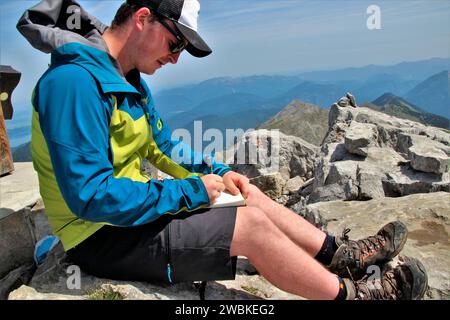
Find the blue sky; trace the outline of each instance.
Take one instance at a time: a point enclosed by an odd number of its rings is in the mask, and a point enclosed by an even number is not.
[[[314,70],[326,70],[375,64],[386,65],[435,57],[450,57],[450,0],[416,1],[412,0],[366,1],[337,0],[333,1],[271,0],[202,0],[199,25],[200,33],[215,51],[211,56],[201,59],[193,58],[184,52],[177,65],[168,65],[156,75],[146,78],[154,91],[183,84],[196,82],[219,76],[235,76],[259,74],[292,74]],[[12,66],[22,72],[22,80],[13,95],[13,102],[18,110],[28,107],[31,91],[39,77],[47,67],[50,56],[33,49],[16,30],[15,25],[24,10],[34,5],[38,1],[2,0],[0,6],[0,63]],[[79,0],[81,6],[108,25],[122,1],[105,1]],[[381,30],[369,30],[365,24],[369,16],[366,12],[369,5],[378,5],[381,10]]]

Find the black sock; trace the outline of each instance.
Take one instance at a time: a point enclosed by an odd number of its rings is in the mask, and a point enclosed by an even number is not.
[[[336,252],[337,248],[337,246],[335,242],[335,237],[328,234],[326,234],[326,237],[324,242],[320,250],[316,256],[315,257],[316,260],[325,265],[329,265],[331,262],[335,252]]]
[[[344,282],[342,278],[338,277],[339,281],[339,290],[338,294],[334,300],[345,300],[347,296],[347,290]]]

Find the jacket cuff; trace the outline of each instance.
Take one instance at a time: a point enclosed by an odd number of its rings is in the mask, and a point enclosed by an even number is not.
[[[192,176],[183,180],[182,188],[184,192],[188,197],[187,202],[188,202],[187,206],[189,210],[193,210],[201,206],[205,205],[209,205],[210,201],[207,191],[200,177],[196,176]]]
[[[219,163],[214,165],[214,171],[213,169],[214,174],[216,174],[222,177],[228,172],[233,170],[228,166],[223,164],[219,164]]]

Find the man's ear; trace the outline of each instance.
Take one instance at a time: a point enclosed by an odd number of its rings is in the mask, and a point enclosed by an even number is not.
[[[140,31],[143,31],[145,23],[147,23],[152,15],[151,11],[147,8],[146,7],[142,7],[134,13],[133,18],[133,23],[135,27],[136,28]]]

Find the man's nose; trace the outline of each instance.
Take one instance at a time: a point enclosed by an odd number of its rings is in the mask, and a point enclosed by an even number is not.
[[[173,64],[176,64],[180,56],[181,52],[177,52],[179,53],[170,54],[169,57],[169,62]]]

